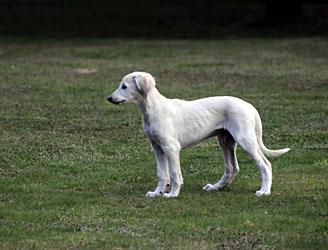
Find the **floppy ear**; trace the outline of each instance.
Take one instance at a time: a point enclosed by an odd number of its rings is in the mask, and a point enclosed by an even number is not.
[[[138,75],[133,78],[135,82],[137,89],[144,97],[146,97],[148,93],[151,89],[155,87],[155,82],[154,78],[150,75]]]

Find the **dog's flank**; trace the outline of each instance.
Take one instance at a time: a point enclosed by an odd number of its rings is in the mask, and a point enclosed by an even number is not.
[[[187,101],[176,99],[169,99],[160,94],[156,87],[155,79],[149,73],[141,72],[134,72],[123,77],[118,89],[109,96],[107,100],[115,104],[134,103],[139,107],[142,113],[143,127],[155,155],[157,166],[158,185],[155,191],[149,191],[145,196],[150,197],[158,196],[171,197],[178,197],[183,180],[180,165],[179,154],[181,149],[195,145],[210,137],[216,136],[222,149],[225,163],[225,172],[220,181],[213,185],[208,183],[203,189],[207,191],[221,189],[230,184],[239,171],[236,153],[237,144],[251,155],[261,172],[262,182],[261,188],[255,195],[270,195],[272,180],[271,164],[265,156],[277,156],[289,151],[289,148],[277,150],[270,150],[265,147],[262,140],[262,124],[257,110],[250,104],[240,99],[233,97],[212,97],[191,101]],[[171,182],[171,189],[169,193],[165,193],[167,185]]]

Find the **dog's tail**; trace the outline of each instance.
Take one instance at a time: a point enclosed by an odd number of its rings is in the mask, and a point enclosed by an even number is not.
[[[273,157],[281,155],[290,151],[290,148],[286,148],[277,150],[271,150],[267,148],[266,147],[263,142],[262,137],[262,125],[259,114],[256,111],[256,127],[255,125],[257,139],[259,146],[263,154],[267,155],[265,156]]]
[[[271,150],[265,147],[262,141],[262,145],[259,143],[261,150],[264,154],[270,157],[273,157],[281,155],[288,152],[289,150],[290,152],[290,148],[286,148],[277,150]]]

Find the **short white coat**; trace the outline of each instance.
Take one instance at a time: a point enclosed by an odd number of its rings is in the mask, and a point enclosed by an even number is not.
[[[239,171],[236,153],[237,143],[252,156],[261,173],[262,179],[261,189],[257,191],[255,195],[269,195],[271,191],[272,177],[271,164],[264,155],[277,156],[289,151],[291,149],[270,150],[265,147],[262,141],[262,126],[260,117],[256,109],[250,104],[238,98],[226,96],[205,98],[192,101],[186,101],[178,99],[169,99],[160,94],[156,87],[155,79],[148,73],[142,72],[133,72],[123,78],[118,89],[109,96],[107,100],[115,104],[128,103],[134,103],[141,109],[144,130],[155,154],[157,165],[158,186],[154,191],[149,191],[145,196],[150,197],[158,196],[171,197],[178,197],[183,180],[180,165],[179,154],[180,150],[197,144],[210,137],[217,136],[222,149],[225,162],[225,172],[220,181],[213,185],[208,183],[203,189],[208,191],[221,189],[230,184]],[[166,188],[170,182],[172,187],[170,193],[165,193]]]

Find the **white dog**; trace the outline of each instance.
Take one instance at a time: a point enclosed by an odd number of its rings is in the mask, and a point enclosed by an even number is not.
[[[160,196],[169,197],[178,197],[183,180],[180,165],[179,154],[181,149],[195,145],[208,138],[216,136],[223,151],[225,172],[220,181],[213,185],[208,184],[202,188],[208,191],[221,189],[230,184],[239,171],[236,155],[236,149],[237,143],[252,156],[262,175],[261,189],[255,193],[258,196],[270,194],[272,179],[271,164],[264,155],[271,156],[277,156],[289,151],[291,149],[270,150],[265,147],[262,141],[262,124],[257,110],[250,104],[240,99],[233,97],[212,97],[191,101],[187,101],[176,99],[169,99],[160,94],[155,87],[155,80],[149,73],[141,72],[135,72],[127,75],[123,78],[118,89],[108,97],[108,101],[115,104],[128,103],[135,103],[140,109],[142,113],[143,127],[156,157],[158,184],[155,191],[149,191],[145,196],[150,197]],[[165,193],[166,188],[171,183],[171,189],[170,193]]]

